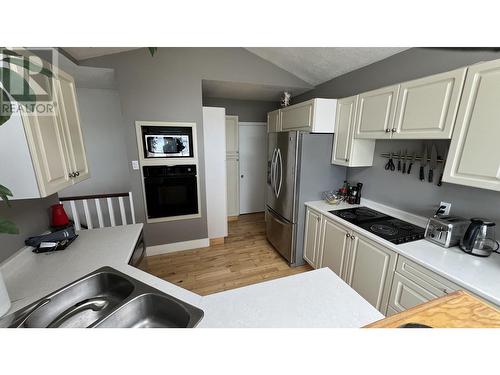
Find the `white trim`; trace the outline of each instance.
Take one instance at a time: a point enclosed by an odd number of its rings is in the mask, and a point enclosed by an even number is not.
[[[267,126],[267,122],[239,122],[239,126]]]
[[[208,238],[179,242],[173,243],[153,246],[149,246],[145,249],[148,256],[157,255],[187,250],[200,248],[209,247],[210,243]]]

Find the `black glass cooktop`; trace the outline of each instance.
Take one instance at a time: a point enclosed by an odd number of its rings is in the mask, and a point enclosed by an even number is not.
[[[332,210],[331,213],[368,231],[378,236],[396,244],[404,243],[424,238],[425,229],[407,222],[392,217],[366,207],[358,207],[340,210]]]

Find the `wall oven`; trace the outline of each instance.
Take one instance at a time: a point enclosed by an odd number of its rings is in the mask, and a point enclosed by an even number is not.
[[[193,147],[193,127],[169,126],[142,126],[142,135],[144,147],[144,158],[188,158],[194,156]]]
[[[143,171],[147,213],[148,219],[162,218],[185,215],[198,214],[197,170],[196,165],[177,165],[173,166],[144,166]]]

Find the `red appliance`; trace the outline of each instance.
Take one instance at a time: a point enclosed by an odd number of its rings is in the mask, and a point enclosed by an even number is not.
[[[51,226],[54,227],[61,227],[65,226],[69,224],[69,219],[64,209],[64,208],[63,204],[55,204],[51,206]]]

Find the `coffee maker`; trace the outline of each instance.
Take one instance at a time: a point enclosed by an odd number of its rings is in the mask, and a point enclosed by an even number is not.
[[[472,255],[483,257],[487,257],[494,252],[498,252],[500,246],[498,241],[495,240],[495,234],[494,229],[496,224],[490,220],[479,218],[472,218],[469,226],[460,242],[460,248],[465,252]]]

